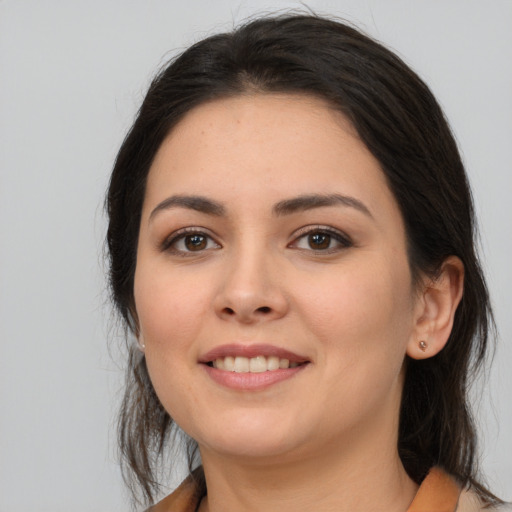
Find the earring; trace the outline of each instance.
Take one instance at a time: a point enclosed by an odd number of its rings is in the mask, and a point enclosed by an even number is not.
[[[145,351],[145,345],[144,340],[141,334],[139,334],[139,335],[137,338],[137,344],[140,351],[143,352]]]
[[[428,346],[426,342],[422,340],[422,341],[419,342],[419,346],[420,350],[422,350],[424,352],[426,351]]]

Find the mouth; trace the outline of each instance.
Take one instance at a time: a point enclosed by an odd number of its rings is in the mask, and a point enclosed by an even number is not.
[[[294,368],[308,363],[307,361],[299,362],[276,356],[268,356],[261,355],[254,357],[232,356],[220,357],[207,363],[211,368],[238,373],[258,373],[276,371],[282,369]]]
[[[307,358],[284,349],[269,345],[252,345],[234,344],[217,347],[200,358],[199,362],[205,369],[212,379],[218,383],[231,388],[247,390],[259,390],[292,377],[309,365],[311,361]]]

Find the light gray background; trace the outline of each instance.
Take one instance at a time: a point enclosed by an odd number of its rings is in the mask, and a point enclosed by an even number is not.
[[[252,13],[301,6],[296,2],[217,0],[76,1],[0,0],[0,317],[1,339],[0,366],[0,512],[51,511],[119,511],[128,509],[116,462],[112,422],[121,384],[121,371],[107,352],[108,320],[101,254],[105,225],[101,202],[113,159],[155,69],[177,50],[212,32],[228,29]],[[510,150],[512,130],[512,1],[508,0],[363,0],[307,1],[318,12],[337,14],[352,21],[394,49],[426,79],[446,110],[460,144],[472,182],[481,225],[484,259],[502,338],[479,412],[483,442],[482,465],[493,488],[505,498],[512,499],[512,323],[509,305],[512,298],[512,187]]]

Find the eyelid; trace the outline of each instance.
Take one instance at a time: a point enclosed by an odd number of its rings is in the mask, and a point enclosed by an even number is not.
[[[293,233],[293,239],[286,247],[292,247],[299,240],[304,237],[314,233],[323,233],[332,237],[338,242],[339,246],[335,248],[318,250],[310,249],[302,249],[306,251],[316,253],[329,254],[354,245],[350,237],[344,232],[331,226],[315,224],[302,227]],[[174,244],[188,235],[197,234],[206,237],[216,245],[215,249],[223,247],[216,239],[216,237],[206,228],[198,226],[188,226],[179,229],[164,238],[159,247],[162,252],[171,252],[178,255],[189,256],[194,254],[198,255],[213,248],[205,249],[198,251],[187,251],[171,248]]]
[[[294,232],[292,242],[287,247],[293,246],[299,240],[304,237],[317,232],[326,234],[331,236],[339,243],[341,247],[322,250],[306,249],[302,249],[310,252],[328,254],[339,251],[339,250],[353,246],[354,244],[350,236],[349,236],[344,232],[331,226],[323,225],[308,225],[310,226],[305,226]]]
[[[163,252],[169,252],[185,256],[193,254],[197,255],[211,249],[205,249],[197,252],[191,251],[173,250],[172,246],[177,242],[186,236],[195,234],[205,236],[217,245],[216,249],[222,247],[221,245],[211,233],[208,229],[198,226],[189,226],[187,227],[181,228],[173,232],[163,239],[163,240],[159,245],[160,250]]]

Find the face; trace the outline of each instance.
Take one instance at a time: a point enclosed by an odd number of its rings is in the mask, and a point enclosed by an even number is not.
[[[149,172],[140,228],[134,291],[137,318],[151,380],[162,403],[174,420],[199,443],[202,454],[260,458],[305,456],[396,435],[406,345],[414,334],[415,305],[402,218],[379,165],[347,121],[320,99],[287,95],[252,95],[214,101],[190,111],[162,144]]]

